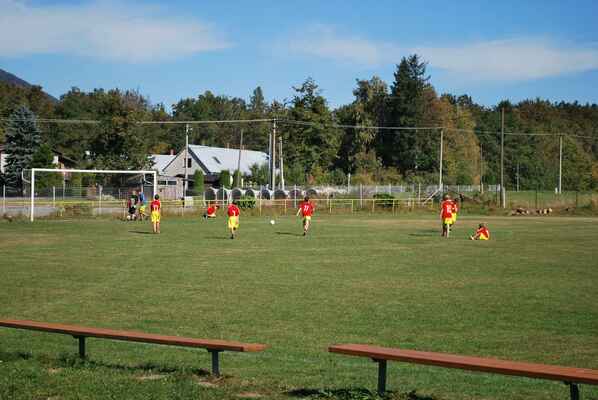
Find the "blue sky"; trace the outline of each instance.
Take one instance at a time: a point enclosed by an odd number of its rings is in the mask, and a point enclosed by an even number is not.
[[[168,106],[182,98],[196,96],[206,90],[247,99],[256,86],[261,86],[268,100],[292,98],[293,88],[310,76],[315,79],[332,107],[351,102],[355,79],[369,79],[375,74],[390,84],[396,65],[402,57],[415,52],[429,62],[428,71],[438,93],[469,94],[479,103],[492,105],[503,99],[514,101],[530,98],[598,103],[598,1],[411,1],[231,1],[225,2],[177,0],[168,2],[113,0],[61,1],[34,1],[0,0],[0,67],[44,88],[56,97],[75,86],[87,91],[97,87],[137,89],[156,103],[163,103]]]

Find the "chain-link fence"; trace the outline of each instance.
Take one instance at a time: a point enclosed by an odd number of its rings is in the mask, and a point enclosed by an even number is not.
[[[224,206],[234,200],[244,201],[243,206],[258,214],[284,215],[297,208],[303,197],[308,196],[321,211],[329,213],[376,212],[397,212],[416,209],[433,209],[444,192],[451,192],[462,202],[464,207],[474,210],[478,207],[498,207],[500,189],[497,185],[483,187],[470,185],[444,186],[442,193],[437,185],[362,185],[342,186],[322,185],[306,187],[294,186],[273,191],[263,187],[226,189],[207,188],[203,196],[178,197],[176,192],[172,193],[165,191],[168,187],[158,186],[165,214],[183,215],[203,212],[209,203]],[[142,187],[104,187],[97,185],[89,187],[49,187],[36,190],[34,198],[34,217],[111,216],[126,218],[129,213],[129,201],[134,191],[138,193]],[[533,213],[540,209],[561,209],[598,208],[598,193],[572,191],[559,193],[539,191],[506,191],[507,208],[512,210],[521,209]],[[32,202],[28,187],[23,190],[2,186],[1,207],[2,215],[30,217]],[[143,186],[146,205],[152,199],[153,186]],[[138,218],[140,203],[135,210]]]

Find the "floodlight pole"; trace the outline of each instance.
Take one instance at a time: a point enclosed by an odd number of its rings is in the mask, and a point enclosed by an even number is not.
[[[271,135],[270,152],[270,190],[275,190],[276,180],[275,168],[276,164],[276,118],[273,121],[273,126]]]
[[[185,141],[186,139],[185,146],[184,167],[184,192],[183,196],[184,198],[187,194],[188,186],[188,151],[189,145],[188,138],[190,127],[189,129],[189,124],[185,124]]]
[[[480,193],[482,194],[484,193],[483,186],[483,146],[481,142],[480,143]]]
[[[500,189],[500,195],[502,209],[506,207],[505,201],[504,174],[504,106],[501,110],[501,150],[500,173],[501,180]]]
[[[280,182],[281,188],[284,192],[285,188],[284,172],[283,161],[283,155],[282,148],[283,142],[282,137],[283,136],[279,137],[279,155],[280,161],[279,159],[280,175]]]
[[[443,187],[443,179],[442,181],[443,173],[443,129],[440,129],[440,146],[439,167],[439,191],[442,192],[443,190],[442,185]]]
[[[558,189],[558,193],[561,194],[562,192],[562,135],[560,135],[559,138],[559,172]]]

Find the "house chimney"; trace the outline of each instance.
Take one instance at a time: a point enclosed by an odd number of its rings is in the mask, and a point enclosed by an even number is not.
[[[170,149],[170,155],[174,155],[174,149]]]

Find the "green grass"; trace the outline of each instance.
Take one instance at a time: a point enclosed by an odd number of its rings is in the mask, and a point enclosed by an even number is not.
[[[164,218],[161,235],[152,235],[149,223],[128,223],[107,219],[0,223],[0,318],[27,319],[205,338],[217,338],[269,344],[267,352],[251,354],[223,353],[220,366],[226,377],[215,382],[203,372],[209,368],[209,355],[206,351],[93,339],[88,340],[89,362],[76,359],[76,340],[66,336],[0,328],[0,399],[235,399],[256,394],[273,399],[327,398],[367,398],[376,383],[376,365],[369,360],[327,353],[328,344],[353,342],[598,369],[598,218],[485,218],[494,237],[488,242],[471,242],[467,238],[480,218],[462,216],[449,241],[440,238],[435,217],[403,215],[319,216],[314,219],[313,231],[304,239],[297,218],[279,217],[275,226],[268,225],[268,217],[242,217],[238,240],[228,240],[223,219],[205,222],[198,219]],[[416,389],[419,398],[458,399],[566,399],[569,389],[560,383],[390,362],[388,384],[397,399]],[[598,399],[598,387],[581,386],[583,399]]]

